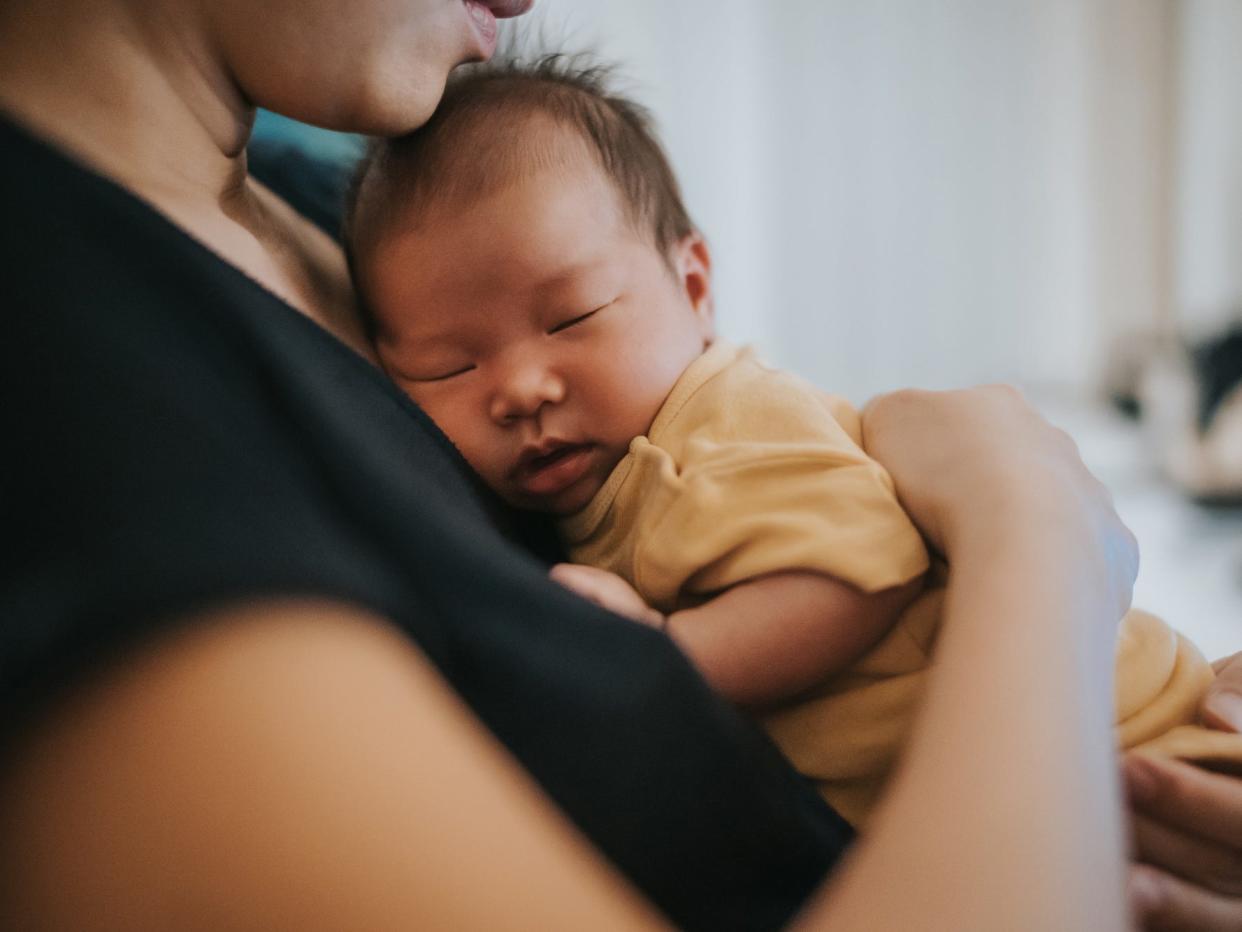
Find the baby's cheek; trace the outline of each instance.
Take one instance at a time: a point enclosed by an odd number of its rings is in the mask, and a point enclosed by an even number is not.
[[[473,446],[472,439],[474,432],[471,428],[471,421],[460,403],[454,401],[451,397],[438,397],[436,392],[428,392],[410,391],[409,395],[464,454]]]
[[[669,393],[671,386],[666,387],[661,383],[650,381],[645,384],[634,384],[629,387],[623,415],[618,421],[625,424],[627,440],[640,435],[646,435]]]
[[[486,420],[475,412],[466,399],[458,397],[424,397],[422,402],[416,395],[423,393],[410,393],[412,397],[444,433],[471,466],[494,489],[504,478],[509,470],[504,459],[509,453],[497,439]]]

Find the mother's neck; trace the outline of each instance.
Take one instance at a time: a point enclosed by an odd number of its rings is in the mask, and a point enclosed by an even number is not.
[[[244,177],[243,153],[255,114],[231,80],[224,64],[211,52],[208,34],[191,4],[147,4],[140,14],[125,0],[16,0],[0,5],[0,106],[21,122],[176,217],[187,203],[227,199]]]
[[[174,0],[143,4],[140,17],[129,0],[7,0],[0,4],[0,109],[139,196],[223,258],[315,321],[373,363],[375,358],[360,321],[342,252],[332,240],[247,176],[245,153],[255,109],[241,95],[202,20],[202,2]]]

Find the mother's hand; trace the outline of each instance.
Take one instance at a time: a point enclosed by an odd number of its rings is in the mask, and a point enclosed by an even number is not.
[[[1144,928],[1152,930],[1198,930],[1206,932],[1242,930],[1242,778],[1211,773],[1188,764],[1130,754],[1126,761],[1126,780],[1133,811],[1137,865],[1131,871],[1131,901]],[[1214,727],[1242,732],[1242,652],[1217,664],[1218,678],[1203,700],[1203,719]]]
[[[1138,564],[1137,543],[1115,513],[1109,492],[1087,470],[1071,437],[1049,424],[1017,390],[1007,386],[987,386],[963,390],[936,392],[904,390],[875,398],[863,411],[863,445],[891,474],[904,507],[934,548],[949,556],[964,534],[996,541],[1012,534],[1039,535],[1063,547],[1064,565],[1086,571],[1114,622],[1127,610]]]

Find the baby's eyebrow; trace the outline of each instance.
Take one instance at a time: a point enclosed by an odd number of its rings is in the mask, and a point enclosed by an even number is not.
[[[393,354],[395,358],[411,351],[430,352],[455,349],[459,341],[459,329],[452,327],[452,322],[448,321],[446,326],[427,332],[411,331],[407,328],[400,328],[394,332],[390,332],[378,341],[381,349]]]
[[[540,295],[563,289],[585,276],[596,272],[607,265],[607,256],[592,256],[584,259],[576,259],[565,263],[541,277],[532,290]]]
[[[554,291],[571,283],[576,279],[580,277],[585,269],[585,264],[581,263],[574,264],[562,267],[551,273],[544,276],[537,282],[532,290],[540,292]]]

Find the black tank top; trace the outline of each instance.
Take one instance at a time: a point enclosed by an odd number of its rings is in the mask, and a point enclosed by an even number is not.
[[[373,609],[411,639],[583,832],[677,924],[691,929],[769,928],[786,922],[828,871],[851,837],[850,830],[788,766],[760,732],[713,695],[666,637],[595,608],[546,580],[545,567],[498,530],[501,513],[438,429],[378,371],[307,319],[139,200],[8,122],[0,119],[0,186],[3,190],[3,324],[0,340],[3,533],[8,541],[0,581],[0,725],[34,712],[85,670],[199,609],[262,596],[326,596]]]

